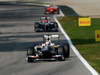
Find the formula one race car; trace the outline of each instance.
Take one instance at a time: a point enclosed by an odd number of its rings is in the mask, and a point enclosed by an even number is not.
[[[45,13],[48,14],[59,14],[59,8],[56,6],[50,6],[45,8]]]
[[[70,56],[70,48],[68,43],[58,42],[60,41],[59,38],[60,38],[59,35],[44,35],[43,39],[44,43],[35,45],[31,48],[30,47],[27,51],[27,61],[29,62],[33,62],[41,60],[52,60],[63,61]],[[54,42],[54,38],[55,40],[56,38],[55,43]],[[52,38],[53,40],[51,40]]]
[[[55,22],[50,21],[49,18],[50,17],[41,17],[40,22],[35,22],[34,27],[35,32],[58,32],[58,24]]]

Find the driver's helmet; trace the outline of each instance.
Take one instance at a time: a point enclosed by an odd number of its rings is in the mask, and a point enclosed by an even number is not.
[[[49,37],[45,39],[45,42],[51,42],[50,37]]]

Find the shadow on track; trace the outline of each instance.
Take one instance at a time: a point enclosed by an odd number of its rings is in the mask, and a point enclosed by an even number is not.
[[[0,2],[0,6],[2,8],[3,7],[4,9],[3,10],[0,10],[0,19],[7,19],[8,17],[9,19],[25,19],[26,18],[40,17],[40,16],[44,16],[44,6],[42,6],[40,7],[40,6],[35,6],[35,5],[30,6],[30,5],[24,4],[23,5],[20,5],[20,3],[18,4],[17,2],[16,4],[13,3],[11,4],[8,3],[8,4],[7,3],[2,3],[2,2]],[[11,7],[10,9],[9,7]],[[14,7],[16,8],[14,9]],[[39,12],[37,13],[37,12]],[[8,8],[8,9],[7,8]],[[13,9],[12,9],[13,8]]]
[[[32,42],[34,41],[30,42],[20,42],[14,41],[16,42],[11,41],[13,42],[5,43],[0,43],[0,52],[5,52],[18,51],[25,51],[29,48],[34,46],[35,45],[40,45],[44,42],[42,41],[38,41]],[[55,42],[56,44],[60,43],[59,44],[63,42],[64,43],[68,42],[65,40],[58,40],[61,42],[56,41],[52,41]]]
[[[28,47],[31,47],[32,43],[33,42],[13,42],[9,43],[0,43],[0,52],[5,52],[18,51],[26,51]]]

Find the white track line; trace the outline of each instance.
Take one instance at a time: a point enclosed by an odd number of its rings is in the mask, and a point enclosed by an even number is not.
[[[59,27],[61,31],[68,41],[68,42],[70,46],[74,52],[84,65],[91,73],[93,75],[99,75],[99,74],[95,69],[90,66],[88,62],[84,59],[75,47],[71,41],[71,40],[68,35],[64,30],[63,28],[55,16],[54,17],[55,21],[57,22]]]

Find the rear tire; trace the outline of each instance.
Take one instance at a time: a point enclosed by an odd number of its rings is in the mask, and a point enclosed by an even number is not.
[[[64,52],[62,47],[59,47],[58,50],[58,55],[63,55],[60,57],[58,57],[58,60],[61,61],[65,61]]]
[[[70,49],[69,44],[65,44],[63,47],[64,51],[64,56],[67,58],[71,57],[70,56]]]
[[[59,7],[56,12],[56,14],[60,14],[60,12]]]

